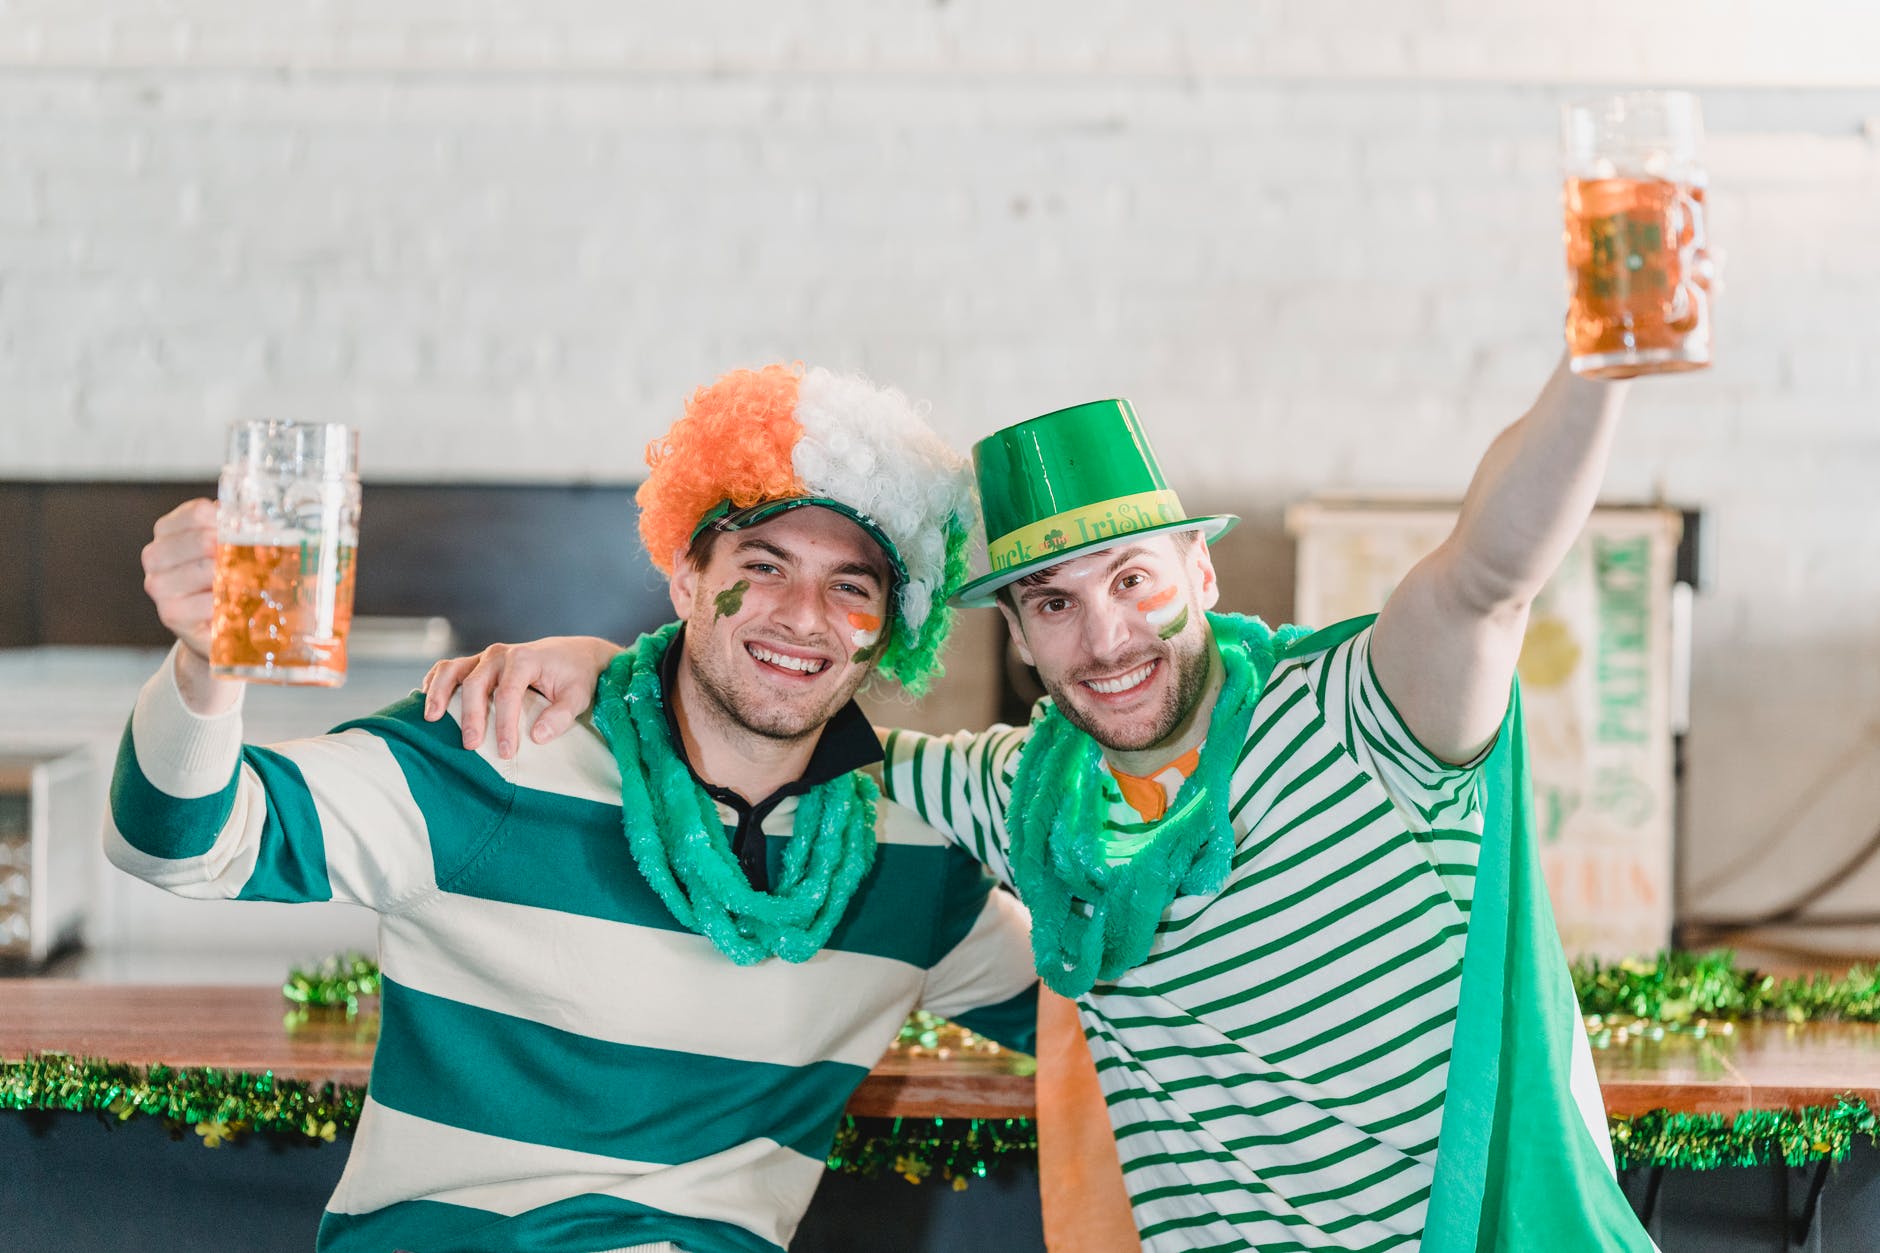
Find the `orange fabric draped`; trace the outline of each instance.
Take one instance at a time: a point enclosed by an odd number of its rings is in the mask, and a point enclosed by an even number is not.
[[[1046,1244],[1051,1253],[1139,1253],[1141,1248],[1132,1217],[1107,1110],[1094,1065],[1073,1002],[1041,989],[1038,1014],[1036,1091],[1040,1186]]]

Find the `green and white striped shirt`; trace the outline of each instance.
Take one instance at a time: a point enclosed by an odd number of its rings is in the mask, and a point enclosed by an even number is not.
[[[316,739],[244,749],[239,713],[201,719],[182,705],[169,660],[142,692],[120,751],[105,842],[114,864],[182,896],[283,901],[346,900],[378,911],[383,981],[380,1033],[365,1106],[344,1174],[319,1231],[326,1253],[475,1253],[551,1249],[581,1253],[682,1248],[689,1253],[775,1253],[787,1245],[816,1187],[845,1103],[918,1005],[1028,1048],[1036,1002],[1024,911],[970,859],[896,804],[879,805],[877,860],[826,947],[808,962],[736,965],[674,919],[640,874],[623,833],[617,764],[590,723],[544,746],[523,737],[515,760],[464,750],[456,721],[424,722],[419,695]],[[787,798],[765,819],[774,882],[796,805]]]
[[[1369,629],[1324,652],[1279,663],[1260,697],[1231,782],[1236,843],[1230,880],[1215,896],[1179,896],[1164,916],[1147,961],[1115,982],[1099,982],[1078,1004],[1109,1107],[1137,1225],[1149,1253],[1203,1250],[1413,1250],[1421,1238],[1440,1129],[1474,875],[1483,827],[1478,771],[1444,764],[1420,746],[1391,706],[1369,665]],[[1005,817],[1027,727],[939,738],[899,733],[889,739],[888,789],[1011,882]],[[1116,795],[1110,821],[1116,827],[1142,822]]]

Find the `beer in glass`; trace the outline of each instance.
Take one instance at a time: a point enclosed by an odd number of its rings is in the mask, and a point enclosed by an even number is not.
[[[1699,161],[1701,122],[1696,98],[1686,92],[1634,92],[1567,107],[1563,115],[1565,166],[1565,234],[1570,294],[1567,330],[1572,370],[1591,377],[1612,378],[1704,368],[1711,360],[1711,263],[1708,250],[1704,173]]]
[[[356,470],[357,434],[344,425],[256,421],[232,425],[218,492],[218,522],[210,660],[214,674],[251,681],[338,686],[346,673],[346,637],[352,616],[360,490]]]

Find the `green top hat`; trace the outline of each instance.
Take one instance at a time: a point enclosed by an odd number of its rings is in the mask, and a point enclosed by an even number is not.
[[[997,590],[1033,572],[1142,535],[1197,528],[1210,543],[1240,521],[1235,515],[1188,516],[1165,480],[1130,403],[1113,399],[1072,406],[998,431],[974,445],[973,455],[988,544],[990,573],[965,585],[953,598],[954,605],[981,607],[993,604]]]

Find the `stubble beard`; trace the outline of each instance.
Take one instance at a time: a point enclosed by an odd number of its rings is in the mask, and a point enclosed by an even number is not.
[[[1094,739],[1102,746],[1116,752],[1139,752],[1152,748],[1172,736],[1194,710],[1206,691],[1210,670],[1206,633],[1196,632],[1192,643],[1172,639],[1163,658],[1173,668],[1175,680],[1160,706],[1153,711],[1108,718],[1088,713],[1079,703],[1081,692],[1078,678],[1062,684],[1045,684],[1055,703],[1071,725]],[[1127,666],[1105,666],[1099,673],[1116,673],[1152,659],[1149,654]]]
[[[689,666],[694,683],[711,704],[713,715],[723,724],[763,738],[790,744],[814,737],[854,693],[836,692],[825,705],[808,712],[800,703],[779,701],[773,693],[760,692],[755,683],[734,674],[736,660],[722,657],[718,650],[720,643],[709,619],[688,624],[684,664]],[[732,646],[741,652],[744,645],[732,639]]]

